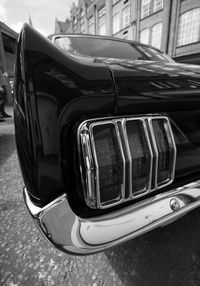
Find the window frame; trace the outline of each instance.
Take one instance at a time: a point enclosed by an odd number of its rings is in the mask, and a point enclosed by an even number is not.
[[[154,48],[161,49],[162,37],[163,26],[163,22],[158,22],[152,26],[151,29],[151,30],[150,45],[154,47]],[[160,36],[160,40],[159,47],[157,46],[153,45],[152,40],[153,42],[153,31],[156,26],[157,26],[160,25],[161,27]]]
[[[151,30],[150,28],[145,28],[140,31],[139,40],[140,43],[149,45],[150,40],[150,36]],[[148,41],[146,42],[142,42],[141,39],[141,33],[145,31],[143,30],[147,30],[148,32]]]
[[[127,4],[129,5],[124,6],[122,10],[122,29],[123,29],[130,25],[130,23],[131,9],[130,4]],[[128,21],[127,24],[124,20],[125,16],[128,16],[124,14],[124,11],[127,9],[129,9]]]
[[[160,1],[158,0],[153,0],[152,9],[153,13],[155,13],[163,9],[164,5],[164,0],[159,0],[162,1],[162,7],[158,9],[155,9],[155,5],[156,1]]]
[[[85,15],[84,11],[82,8],[79,15],[81,16],[79,16],[80,18],[80,33],[85,33],[86,32],[85,25],[85,17],[84,19]]]
[[[195,41],[190,42],[182,43],[183,42],[182,40],[180,44],[179,45],[180,36],[179,32],[180,34],[181,17],[192,11],[197,10],[199,10],[199,15],[200,13],[200,7],[197,7],[193,8],[183,12],[183,13],[179,15],[178,25],[177,34],[176,46],[177,48],[180,47],[193,44],[200,42],[200,20],[198,24],[199,25],[198,27],[198,31],[197,40]],[[186,34],[185,37],[187,36]]]
[[[112,29],[113,35],[117,33],[121,30],[121,15],[120,11],[116,11],[118,12],[113,13],[112,18]],[[118,30],[114,30],[114,26],[115,28],[114,23],[114,18],[117,14],[119,17],[118,16],[119,20],[119,24],[118,27],[119,25]]]
[[[160,12],[162,9],[163,11],[164,5],[164,1],[166,0],[161,0],[162,2],[162,7],[156,10],[153,8],[155,8],[155,4],[157,0],[146,0],[149,1],[149,13],[144,15],[143,10],[143,5],[142,5],[145,0],[141,0],[140,11],[140,18],[143,19],[144,19],[152,15],[152,14]]]
[[[99,9],[98,9],[97,13],[98,19],[98,34],[100,35],[104,35],[108,34],[106,32],[106,7],[105,5],[103,6]],[[101,31],[102,26],[105,26],[105,33],[101,33],[100,31]],[[102,19],[105,22],[101,23]]]
[[[141,19],[148,17],[151,13],[152,0],[141,0],[141,4],[140,11]],[[144,7],[143,3],[144,1],[148,1],[149,3],[149,13],[148,14],[144,14]]]
[[[95,22],[94,15],[92,15],[88,20],[88,33],[94,35],[95,33]],[[93,27],[93,33],[90,31],[91,27]],[[90,22],[92,19],[92,24],[90,24]]]

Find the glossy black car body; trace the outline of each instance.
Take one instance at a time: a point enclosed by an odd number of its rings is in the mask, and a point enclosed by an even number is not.
[[[25,201],[31,214],[39,227],[51,243],[62,250],[73,253],[84,254],[97,252],[141,234],[146,231],[174,220],[200,204],[198,200],[200,193],[199,189],[200,163],[200,68],[196,66],[182,65],[169,60],[163,61],[121,59],[89,57],[67,53],[39,34],[29,26],[25,25],[21,33],[18,45],[15,81],[15,116],[16,140],[19,159],[26,188],[24,192]],[[80,123],[87,119],[138,116],[142,117],[157,114],[166,116],[170,119],[177,149],[176,169],[174,181],[166,187],[144,197],[112,207],[108,210],[90,209],[85,202],[82,192],[77,143],[77,129]],[[143,217],[143,212],[149,213],[161,204],[168,207],[170,211],[158,216],[134,229],[124,229],[126,222],[131,220],[134,226],[134,217]],[[102,239],[90,240],[95,231],[105,223],[101,231]],[[110,229],[106,238],[105,229]],[[177,202],[178,208],[173,209]],[[180,189],[186,191],[179,193]],[[122,228],[118,227],[123,224]]]

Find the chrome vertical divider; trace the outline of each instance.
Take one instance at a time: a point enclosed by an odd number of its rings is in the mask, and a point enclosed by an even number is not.
[[[90,140],[89,133],[88,129],[84,125],[83,130],[80,134],[81,146],[82,146],[83,158],[85,166],[86,174],[86,188],[85,192],[87,199],[86,198],[86,203],[91,207],[95,207],[96,203],[95,195],[96,189],[94,189],[94,180],[95,182],[94,175],[94,166],[91,147],[89,140]],[[81,174],[82,172],[82,165],[81,167]]]
[[[128,141],[128,137],[126,129],[126,120],[124,119],[123,118],[121,122],[122,126],[122,130],[124,138],[125,145],[127,154],[128,155],[129,165],[129,180],[128,184],[129,188],[129,199],[131,198],[132,188],[132,159],[129,145]]]

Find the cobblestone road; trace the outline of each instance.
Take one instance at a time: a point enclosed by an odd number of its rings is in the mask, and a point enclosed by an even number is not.
[[[22,189],[23,183],[18,165],[14,139],[14,133],[13,120],[9,119],[4,123],[0,123],[0,285],[11,285],[9,286],[24,285],[106,285],[161,286],[169,285],[174,286],[182,285],[189,286],[200,285],[200,210],[197,210],[178,221],[164,228],[155,230],[141,237],[105,252],[98,254],[82,257],[66,255],[54,249],[42,238],[28,214],[23,202],[22,193]]]

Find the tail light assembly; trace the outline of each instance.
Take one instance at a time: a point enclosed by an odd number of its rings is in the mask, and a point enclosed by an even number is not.
[[[148,116],[121,118],[97,119],[84,121],[79,126],[77,134],[78,142],[80,168],[85,200],[87,204],[90,208],[102,209],[111,207],[143,196],[160,188],[164,187],[172,182],[174,178],[176,159],[176,147],[169,119],[165,116],[157,115],[153,116]]]

